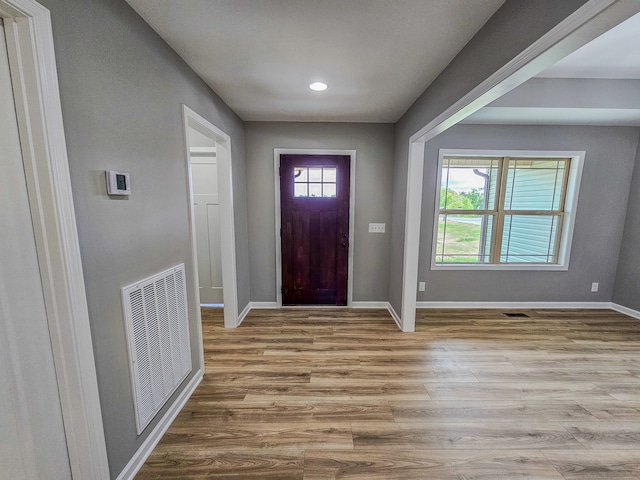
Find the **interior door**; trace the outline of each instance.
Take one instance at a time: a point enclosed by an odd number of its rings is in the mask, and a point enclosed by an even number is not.
[[[30,210],[16,118],[3,24],[0,18],[0,176],[3,180],[0,190],[0,300],[0,479],[14,480],[55,478],[63,480],[71,478],[71,474],[53,357]]]
[[[191,157],[191,165],[195,222],[199,280],[201,304],[223,304],[223,297],[222,266],[221,249],[220,214],[217,159],[214,152],[196,154],[192,152]]]
[[[282,305],[347,305],[349,235],[349,217],[350,157],[341,155],[281,155],[280,160],[282,284]]]

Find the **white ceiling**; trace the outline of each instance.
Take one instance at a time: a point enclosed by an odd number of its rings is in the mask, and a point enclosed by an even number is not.
[[[487,124],[524,124],[640,126],[640,14],[637,14],[600,36],[515,89],[465,119],[462,123]]]
[[[189,0],[126,0],[145,20],[244,121],[262,121],[396,122],[408,108],[502,4],[503,0]],[[320,93],[309,90],[308,85],[314,81],[325,81],[329,89]]]
[[[537,77],[554,78],[589,78],[612,79],[640,79],[640,13],[623,22],[573,53],[540,73]]]

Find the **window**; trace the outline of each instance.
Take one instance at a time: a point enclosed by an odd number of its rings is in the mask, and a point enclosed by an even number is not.
[[[294,167],[294,197],[336,197],[336,167]]]
[[[432,268],[534,269],[566,269],[574,216],[577,187],[582,164],[583,152],[568,152],[564,155],[517,152],[490,154],[441,151],[439,166],[439,183],[433,244]]]

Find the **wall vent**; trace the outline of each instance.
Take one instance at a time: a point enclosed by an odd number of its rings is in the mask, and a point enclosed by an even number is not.
[[[173,268],[123,288],[122,293],[132,382],[137,429],[139,435],[162,407],[191,370],[191,354],[189,334],[184,263]]]

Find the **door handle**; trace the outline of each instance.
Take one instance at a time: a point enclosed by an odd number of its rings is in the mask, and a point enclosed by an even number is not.
[[[349,243],[345,241],[343,241],[341,245],[343,246],[341,247],[345,247],[345,248],[349,246]]]

